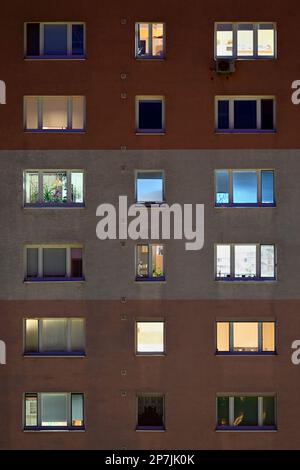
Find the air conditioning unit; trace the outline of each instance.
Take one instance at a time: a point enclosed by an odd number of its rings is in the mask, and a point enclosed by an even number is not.
[[[216,72],[219,74],[230,74],[234,72],[235,70],[235,61],[231,59],[217,59],[216,62]]]

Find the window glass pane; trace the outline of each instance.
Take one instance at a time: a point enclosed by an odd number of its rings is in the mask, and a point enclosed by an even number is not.
[[[38,352],[39,347],[38,328],[38,320],[36,319],[26,319],[25,322],[25,352]]]
[[[275,54],[275,37],[274,26],[271,24],[260,24],[258,30],[258,55],[261,56],[268,56],[273,57]]]
[[[44,277],[66,277],[66,248],[43,248],[43,273]]]
[[[152,101],[148,101],[139,101],[139,119],[138,128],[141,130],[162,130],[163,126],[162,117],[162,100]]]
[[[253,56],[253,25],[249,24],[239,24],[238,26],[237,39],[237,55],[240,56]]]
[[[159,277],[164,276],[164,261],[163,263],[164,257],[163,259],[164,253],[164,247],[161,245],[152,245],[152,277]]]
[[[67,55],[68,50],[67,47],[67,24],[44,24],[44,55]]]
[[[37,97],[33,97],[27,96],[29,97],[25,97],[25,128],[35,130],[33,129],[38,129],[38,99]]]
[[[216,250],[217,261],[216,266],[216,276],[219,277],[229,277],[231,273],[230,258],[230,251],[231,253],[230,245],[217,245]]]
[[[217,425],[220,426],[227,426],[230,424],[229,421],[229,397],[217,397]]]
[[[235,245],[235,277],[255,277],[257,272],[256,267],[256,245]]]
[[[218,100],[218,129],[229,129],[229,100]]]
[[[275,417],[275,398],[271,396],[266,396],[264,397],[263,398],[263,425],[266,426],[275,426],[276,422]]]
[[[137,202],[163,202],[163,176],[161,172],[138,172],[137,177]]]
[[[84,129],[84,125],[85,105],[85,98],[82,96],[73,96],[72,99],[72,129],[77,130],[79,130]]]
[[[262,326],[263,332],[263,351],[270,352],[274,352],[275,350],[275,323],[273,322],[263,322]]]
[[[257,129],[257,104],[255,100],[234,100],[234,128],[243,130],[252,129]]]
[[[67,129],[68,125],[68,98],[64,96],[47,96],[43,98],[43,121],[42,128],[45,130],[57,129],[62,130]]]
[[[229,204],[229,174],[228,170],[217,170],[216,173],[216,204]]]
[[[232,25],[230,24],[219,24],[218,26],[217,24],[216,39],[216,49],[217,57],[232,57],[233,53],[233,32]]]
[[[138,23],[138,35],[137,52],[137,56],[143,56],[148,55],[150,54],[149,43],[149,24],[144,23],[140,23],[139,25]]]
[[[255,203],[255,205],[258,201],[257,194],[257,171],[233,171],[233,203],[238,204],[245,203],[243,204]]]
[[[67,351],[68,347],[67,340],[67,319],[61,318],[50,318],[41,320],[42,326],[41,350],[45,352],[54,352]]]
[[[233,322],[233,345],[234,351],[247,352],[258,352],[258,322]]]
[[[42,393],[41,396],[41,426],[68,426],[67,415],[67,394],[49,393]]]
[[[26,44],[27,48],[26,55],[31,56],[36,56],[40,55],[40,24],[38,23],[28,23],[26,26]]]
[[[274,203],[274,171],[264,170],[261,173],[261,178],[262,190],[261,188],[262,194],[262,203],[266,204],[273,203]]]
[[[84,422],[83,415],[83,395],[81,394],[72,394],[72,422],[72,426],[83,426]]]
[[[164,25],[161,23],[154,23],[152,26],[152,55],[155,56],[163,56],[164,52]]]
[[[83,203],[83,173],[77,172],[72,172],[71,175],[71,201],[74,203]]]
[[[73,24],[72,27],[72,54],[75,55],[84,55],[84,25],[82,24]]]
[[[258,397],[245,397],[234,397],[234,426],[258,426]]]
[[[61,173],[43,173],[42,177],[43,179],[43,201],[46,203],[67,203],[67,175],[65,171]]]
[[[137,352],[164,352],[164,322],[137,322]]]
[[[78,351],[79,352],[84,352],[85,350],[85,322],[83,318],[73,318],[70,320],[71,324],[71,350],[74,352]]]
[[[264,130],[273,130],[274,128],[274,121],[273,117],[274,111],[274,100],[272,99],[261,99],[261,129]]]
[[[220,352],[224,352],[229,351],[229,336],[230,326],[229,322],[217,322],[217,351]]]
[[[37,396],[35,395],[26,395],[25,398],[25,426],[36,426],[38,425],[37,416]]]
[[[157,427],[161,428],[164,426],[163,417],[163,413],[164,401],[162,396],[138,396],[138,427]]]
[[[31,204],[37,203],[39,200],[39,190],[38,173],[26,173],[25,178],[26,185],[25,189],[26,195],[26,200],[25,198],[26,203]]]
[[[38,249],[36,248],[27,248],[27,277],[37,277],[38,275]]]
[[[149,276],[149,272],[148,268],[149,268],[148,264],[149,256],[149,250],[148,245],[138,245],[137,248],[137,276],[140,277],[147,277]]]
[[[82,276],[82,248],[71,248],[71,277],[77,278],[81,278]]]
[[[261,245],[261,277],[275,277],[275,250],[274,245]]]

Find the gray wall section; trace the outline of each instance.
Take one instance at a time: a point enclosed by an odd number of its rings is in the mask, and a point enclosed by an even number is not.
[[[300,166],[300,150],[237,150],[99,151],[25,151],[0,151],[0,170],[2,175],[0,188],[1,250],[0,299],[119,299],[124,296],[130,299],[270,299],[299,298],[300,264],[300,210],[299,206],[300,196],[299,172]],[[134,278],[135,242],[128,240],[123,247],[118,240],[101,241],[96,238],[96,207],[103,202],[117,204],[119,195],[127,195],[129,204],[134,202],[134,169],[164,169],[166,177],[166,197],[168,203],[205,203],[205,245],[201,251],[185,251],[184,241],[165,241],[166,253],[167,279],[165,283],[135,283]],[[230,283],[214,281],[214,244],[219,242],[276,243],[278,252],[277,282],[264,282]],[[23,171],[27,169],[84,169],[86,173],[86,209],[23,209]],[[276,172],[276,188],[277,208],[219,209],[214,208],[214,170],[220,168],[274,168]],[[66,243],[79,242],[84,244],[84,268],[86,281],[82,283],[55,283],[23,284],[23,248],[25,243]]]

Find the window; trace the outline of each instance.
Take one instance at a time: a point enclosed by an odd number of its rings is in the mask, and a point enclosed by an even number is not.
[[[147,280],[156,281],[165,280],[164,259],[164,246],[155,244],[141,244],[137,245],[136,266],[136,280]]]
[[[34,318],[25,320],[25,355],[83,355],[85,351],[85,322],[83,318],[64,318],[52,317],[38,319]]]
[[[42,430],[46,429],[53,430],[59,430],[63,429],[70,430],[75,430],[84,429],[84,398],[82,393],[25,393],[25,404],[24,408],[25,414],[25,425],[24,429],[37,430]]]
[[[260,97],[246,96],[236,97],[220,96],[216,98],[216,123],[215,121],[216,130],[222,132],[268,132],[275,131],[275,98],[271,96]]]
[[[138,415],[137,430],[165,430],[164,419],[164,396],[159,394],[143,394],[138,396]]]
[[[45,96],[41,97],[35,96],[24,96],[24,124],[25,130],[49,132],[54,131],[66,132],[75,131],[83,131],[85,127],[85,97],[81,96]]]
[[[219,321],[217,324],[216,334],[217,332],[217,354],[266,354],[266,355],[275,353],[275,321],[261,321],[257,322],[249,321]]]
[[[271,59],[276,57],[276,23],[215,23],[215,58],[222,58],[247,59],[271,58]]]
[[[218,244],[216,247],[216,280],[237,280],[241,281],[254,280],[275,280],[275,246],[273,245],[245,244]]]
[[[154,59],[159,59],[164,58],[165,54],[165,27],[164,23],[136,23],[136,57],[139,58],[145,59],[149,58]]]
[[[260,206],[275,206],[274,187],[274,170],[215,170],[215,205],[223,207],[229,206],[241,206],[245,207]]]
[[[162,171],[152,171],[136,171],[136,202],[146,204],[156,203],[160,203],[164,202],[164,176]]]
[[[164,321],[137,321],[136,324],[136,354],[161,354],[165,352],[164,337]]]
[[[38,170],[29,170],[24,173],[24,196],[25,206],[84,206],[83,191],[83,172],[79,171],[61,170],[52,171]]]
[[[276,414],[275,405],[276,401],[274,395],[250,396],[217,396],[217,430],[276,430]]]
[[[164,98],[161,96],[146,96],[142,97],[136,97],[136,129],[137,133],[147,133],[152,134],[165,132],[165,114],[164,107],[165,109]]]
[[[32,59],[37,58],[51,59],[60,58],[67,59],[65,58],[77,59],[85,57],[85,25],[82,23],[25,23],[25,56]]]
[[[83,280],[82,257],[82,247],[75,245],[70,246],[54,245],[31,245],[26,247],[25,251],[26,257],[26,264],[25,281],[70,281]]]

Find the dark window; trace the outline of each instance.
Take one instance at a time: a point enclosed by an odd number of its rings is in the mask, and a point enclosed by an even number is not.
[[[39,23],[29,23],[27,24],[26,33],[26,41],[27,49],[26,54],[29,56],[38,56],[40,53],[40,27]]]
[[[256,117],[257,104],[255,100],[235,100],[234,103],[234,129],[257,129],[257,115]]]
[[[218,103],[218,129],[229,129],[229,101],[227,100],[219,100]]]
[[[82,249],[80,248],[71,248],[71,277],[82,277]]]
[[[44,277],[66,277],[66,248],[43,248],[43,273]]]
[[[274,426],[275,422],[275,408],[274,397],[270,396],[266,396],[264,397],[263,398],[263,425],[266,426]]]
[[[243,397],[234,397],[234,426],[258,426],[258,397],[247,397],[241,396]]]
[[[227,396],[225,397],[218,397],[217,400],[217,420],[218,418],[217,425],[220,426],[228,426],[229,424],[229,397]]]
[[[72,26],[72,54],[75,55],[84,55],[84,25],[80,24],[75,24],[73,25]]]
[[[44,55],[67,55],[68,50],[67,49],[67,24],[44,24]]]
[[[27,251],[27,277],[29,278],[38,276],[38,248],[28,248]]]
[[[272,99],[262,99],[261,102],[261,129],[266,130],[272,130],[274,127],[274,118],[273,120],[274,113],[273,108],[274,110],[274,103]]]
[[[138,396],[138,428],[149,428],[164,429],[164,400],[163,396]]]
[[[163,106],[162,101],[139,101],[139,119],[138,128],[141,130],[162,130],[163,126],[162,112]]]

